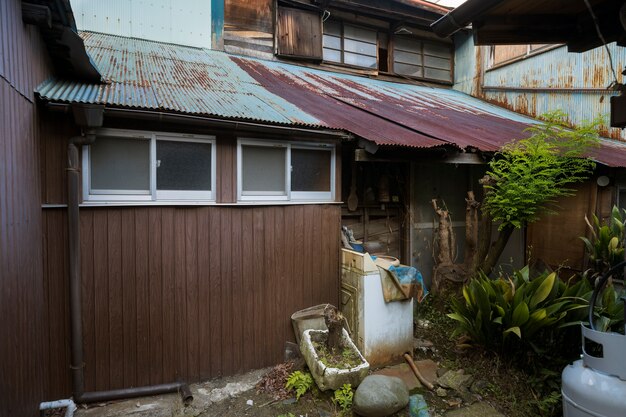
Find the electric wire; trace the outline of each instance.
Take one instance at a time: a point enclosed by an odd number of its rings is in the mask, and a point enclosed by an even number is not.
[[[609,58],[610,66],[613,75],[614,81],[606,89],[622,85],[618,81],[616,73],[613,62],[612,55],[605,39],[600,29],[598,20],[589,1],[590,0],[584,0],[593,20],[596,31],[606,50]]]

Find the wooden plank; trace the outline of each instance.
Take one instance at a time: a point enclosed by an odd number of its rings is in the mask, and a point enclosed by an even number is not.
[[[185,214],[183,209],[176,208],[173,213],[174,219],[174,278],[175,290],[174,295],[175,305],[175,322],[174,332],[177,352],[176,371],[177,375],[184,379],[187,375],[188,365],[186,315],[187,308],[186,301],[186,267],[185,262],[186,258],[185,245]]]
[[[210,264],[211,267],[210,272],[210,318],[209,316],[211,339],[211,346],[210,350],[211,354],[210,363],[211,374],[216,377],[223,376],[221,335],[222,319],[222,302],[221,287],[223,279],[221,273],[221,244],[219,239],[221,227],[221,214],[224,209],[220,208],[212,208],[210,218]]]
[[[135,265],[136,297],[137,345],[137,360],[136,365],[137,383],[141,386],[151,384],[150,375],[151,364],[149,355],[150,349],[149,273],[148,245],[149,237],[148,208],[137,208],[135,211]]]
[[[246,317],[242,315],[245,287],[242,264],[243,260],[242,251],[242,240],[246,238],[242,234],[242,208],[236,208],[232,210],[230,243],[231,243],[231,282],[232,282],[231,301],[233,317],[232,325],[233,331],[233,372],[240,373],[244,371],[244,356],[243,352],[245,343],[245,336],[243,330],[244,324]]]
[[[255,286],[255,264],[253,261],[254,248],[253,233],[253,209],[249,208],[242,209],[241,224],[241,236],[242,252],[240,257],[242,258],[242,278],[241,299],[243,330],[243,339],[247,341],[243,345],[243,354],[244,358],[243,363],[244,369],[253,369],[256,361],[255,356],[255,346],[257,342],[254,335],[255,323],[255,316],[257,313],[254,308]]]
[[[115,389],[124,387],[124,346],[123,342],[124,334],[123,323],[124,319],[123,310],[122,271],[122,258],[121,254],[122,244],[121,238],[122,228],[121,209],[108,210],[107,247],[108,278],[109,284],[108,292],[109,304],[109,330],[110,362],[109,367],[111,387]]]
[[[210,260],[210,217],[211,209],[208,207],[200,207],[197,214],[198,222],[197,228],[198,232],[198,320],[199,356],[199,378],[202,380],[212,377],[210,360],[211,354],[210,309],[210,294],[211,276],[210,271],[211,267]]]
[[[95,368],[96,376],[96,390],[105,390],[110,388],[109,367],[109,319],[108,292],[107,247],[108,249],[107,238],[108,218],[106,210],[94,210],[94,236],[93,240],[94,262],[94,290],[96,295],[94,306],[94,313],[95,339],[96,353],[91,364]]]
[[[264,220],[262,209],[258,208],[253,210],[253,235],[252,239],[254,243],[252,259],[255,266],[254,273],[254,308],[255,314],[253,318],[254,324],[254,336],[256,352],[254,357],[263,358],[267,353],[266,344],[261,342],[266,340],[267,336],[264,330],[263,324],[269,322],[266,304],[266,286],[267,278],[265,261]],[[258,361],[260,366],[265,366],[265,361]]]
[[[236,183],[237,173],[236,174],[237,166],[236,156],[237,154],[237,138],[231,135],[223,135],[218,137],[217,142],[217,172],[220,173],[217,179],[217,202],[222,203],[234,203],[237,199]]]
[[[321,17],[319,12],[283,7],[279,7],[277,15],[277,46],[279,55],[290,56],[320,60],[322,59],[322,32]]]
[[[150,360],[151,364],[150,375],[150,381],[154,384],[169,382],[163,378],[163,370],[164,366],[163,359],[163,324],[162,320],[163,302],[163,295],[162,291],[163,287],[161,269],[162,238],[161,237],[161,210],[149,210],[148,214],[149,234],[148,246],[149,272],[149,297],[150,323]]]
[[[136,319],[137,315],[136,304],[137,297],[136,288],[136,258],[135,221],[135,209],[124,209],[121,214],[121,262],[122,292],[123,324],[124,335],[123,340],[124,362],[124,386],[137,386],[137,338],[137,323]]]
[[[199,316],[198,312],[199,308],[198,291],[198,232],[197,209],[194,208],[184,209],[185,219],[185,249],[186,305],[187,307],[185,320],[187,336],[186,335],[187,344],[188,360],[186,374],[188,379],[195,380],[199,380],[199,361],[200,357],[198,336]]]
[[[94,256],[94,214],[93,210],[80,210],[80,222],[81,240],[80,244],[81,256],[82,305],[83,323],[83,336],[84,356],[87,363],[94,364],[94,360],[96,356],[95,308]],[[96,390],[96,375],[94,366],[86,366],[84,370],[85,374],[85,390]]]
[[[221,349],[222,355],[223,372],[226,374],[232,374],[235,368],[233,350],[235,348],[233,344],[233,323],[238,314],[232,298],[232,291],[231,258],[231,233],[232,209],[220,210],[221,224],[219,238],[221,245],[221,257],[222,261],[220,266],[222,319],[221,326],[221,341],[222,345]]]
[[[161,221],[161,244],[162,248],[161,257],[162,278],[163,282],[162,286],[163,300],[162,317],[164,341],[163,344],[163,379],[169,381],[173,381],[181,377],[177,372],[176,360],[180,353],[178,352],[175,337],[175,328],[177,324],[175,312],[175,285],[176,279],[174,259],[174,235],[175,231],[174,218],[174,208],[168,207],[160,209]]]

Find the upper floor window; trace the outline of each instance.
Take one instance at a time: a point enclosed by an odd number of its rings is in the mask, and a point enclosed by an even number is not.
[[[452,82],[453,54],[451,46],[446,44],[420,40],[412,37],[396,36],[393,43],[393,71],[397,74],[440,81]]]
[[[490,68],[517,61],[524,58],[552,49],[556,45],[550,44],[526,44],[522,45],[492,45],[489,50],[490,54],[489,55],[488,67]]]
[[[281,142],[240,139],[238,143],[238,200],[243,201],[265,201],[269,200],[284,201],[330,201],[334,200],[335,176],[335,145],[316,143],[309,143]]]
[[[366,68],[377,69],[377,31],[372,29],[355,26],[338,21],[329,20],[324,22],[323,33],[323,57],[324,61]]]
[[[215,178],[215,137],[192,135],[180,135],[165,133],[126,131],[110,129],[99,130],[96,141],[91,145],[83,147],[83,189],[85,201],[178,201],[182,200],[205,201],[214,200]]]

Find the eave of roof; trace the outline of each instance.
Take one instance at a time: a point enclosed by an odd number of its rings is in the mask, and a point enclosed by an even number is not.
[[[406,83],[390,82],[283,63],[231,56],[222,52],[108,35],[85,32],[83,36],[87,50],[106,80],[106,85],[54,79],[40,85],[36,92],[41,99],[49,102],[103,104],[110,107],[172,112],[270,124],[301,126],[346,131],[380,145],[428,148],[444,146],[493,152],[499,150],[506,142],[526,136],[525,128],[537,121],[454,90]],[[595,154],[598,161],[611,166],[626,166],[626,153],[621,145],[599,148]]]

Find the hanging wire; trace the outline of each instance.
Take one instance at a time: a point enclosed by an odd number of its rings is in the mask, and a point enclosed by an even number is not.
[[[607,88],[608,89],[617,88],[622,86],[618,81],[616,73],[613,62],[612,55],[605,39],[601,32],[598,20],[593,10],[591,5],[588,0],[584,0],[587,7],[592,17],[596,31],[606,50],[609,58],[610,65],[614,80]]]
[[[326,10],[323,11],[322,22],[324,22],[329,18],[331,14],[330,11]]]

